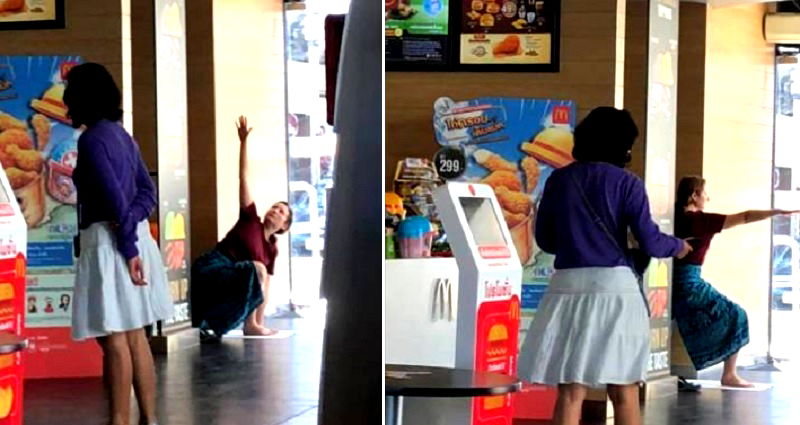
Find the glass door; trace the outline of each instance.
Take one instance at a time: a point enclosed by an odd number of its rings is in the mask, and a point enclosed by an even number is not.
[[[776,55],[775,84],[774,165],[773,204],[776,209],[796,209],[800,203],[800,49],[796,48],[779,47]],[[773,219],[771,291],[770,326],[770,356],[776,360],[797,358],[800,342],[796,336],[796,329],[800,321],[800,221],[796,215],[789,217],[777,217]]]
[[[328,200],[333,186],[333,161],[336,149],[336,137],[331,126],[327,124],[326,98],[336,93],[326,93],[325,66],[325,44],[324,21],[328,14],[346,14],[351,0],[308,0],[300,2],[287,2],[284,11],[286,52],[285,56],[286,68],[289,202],[294,213],[294,222],[290,233],[291,291],[290,307],[313,306],[319,299],[319,294]]]

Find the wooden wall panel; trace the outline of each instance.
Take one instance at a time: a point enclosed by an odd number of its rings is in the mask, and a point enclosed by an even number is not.
[[[686,2],[682,2],[680,8],[680,27],[678,73],[678,100],[676,170],[676,182],[684,175],[703,175],[703,145],[704,131],[706,54],[707,8],[705,4]]]

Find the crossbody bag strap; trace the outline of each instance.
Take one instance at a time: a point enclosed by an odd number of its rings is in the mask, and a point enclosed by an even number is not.
[[[582,199],[585,206],[593,217],[593,219],[598,226],[617,249],[628,264],[633,268],[633,266],[626,252],[622,248],[619,243],[596,212],[592,206],[582,187],[574,174],[569,174]]]
[[[647,313],[647,317],[650,318],[651,312],[644,285],[643,276],[639,275],[632,261],[627,254],[622,248],[616,239],[608,229],[600,217],[595,211],[588,199],[582,187],[573,173],[570,176],[578,191],[587,209],[593,217],[593,219],[611,241],[620,253],[637,278],[640,291]]]

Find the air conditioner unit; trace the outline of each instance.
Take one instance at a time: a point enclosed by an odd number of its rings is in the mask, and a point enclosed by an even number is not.
[[[765,15],[764,31],[764,35],[767,42],[777,44],[800,44],[800,13],[773,13]]]

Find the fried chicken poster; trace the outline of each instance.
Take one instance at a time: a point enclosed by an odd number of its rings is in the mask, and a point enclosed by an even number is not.
[[[460,63],[478,65],[554,65],[558,40],[557,36],[559,0],[462,0],[461,8]]]
[[[553,269],[553,256],[544,253],[536,246],[534,238],[535,214],[546,180],[554,170],[572,163],[573,131],[576,115],[576,107],[573,101],[517,98],[481,98],[463,101],[455,101],[449,98],[440,98],[435,102],[433,123],[437,142],[443,146],[457,147],[463,150],[467,159],[466,170],[460,180],[487,184],[493,188],[523,267],[522,292],[523,323],[526,312],[531,313],[537,308]]]
[[[71,177],[77,158],[77,139],[80,133],[71,127],[63,101],[64,79],[70,68],[81,61],[79,57],[47,56],[0,56],[0,162],[9,180],[28,226],[28,251],[29,267],[52,272],[62,270],[71,272],[74,265],[72,239],[77,232],[76,193]]]

